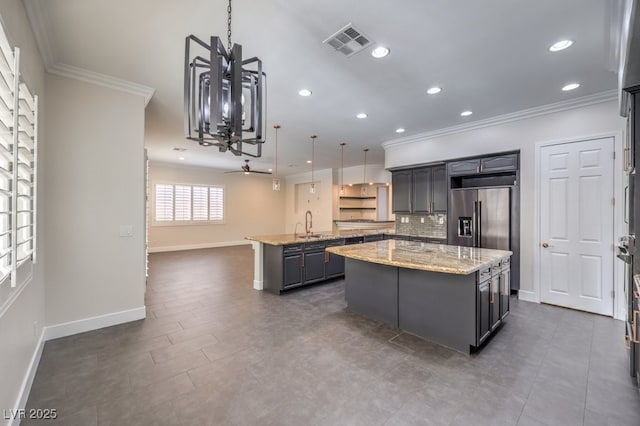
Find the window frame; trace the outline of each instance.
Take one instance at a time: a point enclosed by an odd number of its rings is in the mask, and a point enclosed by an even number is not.
[[[226,186],[223,184],[210,184],[186,183],[163,181],[157,181],[152,183],[152,196],[150,214],[150,219],[151,226],[156,227],[195,226],[222,225],[226,223]],[[213,220],[209,219],[203,220],[194,220],[194,188],[200,188],[207,187],[207,216],[211,218],[211,209],[210,200],[211,188],[222,189],[222,220]],[[156,197],[157,193],[157,187],[160,185],[171,186],[173,189],[172,204],[172,220],[156,220],[157,201]],[[176,187],[183,187],[186,186],[190,187],[189,208],[190,220],[176,220],[176,198],[175,193]]]

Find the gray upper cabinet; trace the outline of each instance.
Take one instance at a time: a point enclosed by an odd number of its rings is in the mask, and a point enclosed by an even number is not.
[[[508,154],[506,155],[496,156],[484,158],[480,159],[480,172],[483,173],[497,172],[508,171],[513,171],[517,170],[518,166],[518,154]]]
[[[448,172],[449,176],[454,176],[475,174],[494,173],[515,171],[518,170],[518,154],[514,153],[501,155],[448,162]]]
[[[412,198],[413,196],[412,211],[414,213],[430,213],[432,205],[432,172],[430,167],[424,167],[426,168],[414,169],[413,172],[413,189]]]
[[[450,176],[459,175],[474,174],[479,173],[480,169],[480,159],[472,159],[470,160],[464,160],[449,162],[448,165],[448,173]]]
[[[393,213],[409,213],[428,214],[438,212],[446,212],[447,208],[447,189],[446,166],[440,165],[392,172],[393,192]]]
[[[448,194],[447,189],[447,177],[445,165],[432,167],[432,197],[433,203],[432,212],[447,212],[447,207]]]
[[[411,213],[412,183],[412,170],[401,170],[392,172],[392,209],[394,213]]]

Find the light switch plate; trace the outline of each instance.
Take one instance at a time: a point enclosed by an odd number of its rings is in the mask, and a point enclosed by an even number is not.
[[[132,237],[133,235],[133,229],[132,225],[121,225],[120,227],[120,231],[119,236],[122,237]]]

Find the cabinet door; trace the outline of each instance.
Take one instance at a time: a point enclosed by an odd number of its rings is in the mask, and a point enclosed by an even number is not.
[[[325,276],[325,272],[324,268],[325,264],[325,251],[318,251],[309,253],[305,252],[304,255],[304,283],[307,284],[319,281],[324,280]]]
[[[483,173],[497,172],[508,171],[513,171],[517,170],[518,166],[518,158],[517,154],[509,154],[505,155],[483,158],[480,161],[480,172]]]
[[[404,170],[392,172],[392,207],[393,213],[411,213],[412,176],[411,170]]]
[[[490,328],[492,331],[496,329],[500,323],[500,275],[498,274],[491,277],[490,293],[490,308],[491,314],[490,316],[491,324]]]
[[[326,252],[325,257],[326,264],[325,266],[326,278],[333,278],[343,276],[345,271],[345,257]]]
[[[448,197],[446,168],[443,164],[442,166],[436,166],[432,167],[432,174],[431,178],[432,184],[432,212],[441,212],[446,213],[447,209],[447,201]]]
[[[475,174],[479,172],[480,166],[480,159],[472,159],[470,160],[466,160],[456,161],[448,163],[448,174],[451,176],[456,175],[460,175]]]
[[[490,281],[485,281],[485,282],[478,284],[477,297],[477,347],[491,334],[490,319]]]
[[[432,168],[421,168],[413,170],[413,205],[412,203],[413,213],[431,213],[432,203]]]
[[[284,269],[283,286],[286,287],[302,284],[302,253],[284,257]]]
[[[510,293],[510,269],[503,269],[500,276],[500,287],[501,285],[500,294],[500,319],[504,320],[509,313]]]

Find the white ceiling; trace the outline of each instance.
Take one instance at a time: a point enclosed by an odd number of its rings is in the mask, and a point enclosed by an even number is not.
[[[616,0],[450,0],[369,0],[233,0],[232,41],[242,45],[244,57],[259,56],[268,75],[268,138],[262,158],[251,160],[252,169],[263,170],[274,166],[273,123],[279,123],[279,161],[281,175],[308,171],[311,148],[309,135],[317,134],[315,168],[320,169],[340,166],[339,142],[346,141],[345,167],[363,164],[363,147],[370,148],[368,162],[383,164],[384,153],[380,143],[397,138],[396,127],[406,128],[405,137],[616,89],[615,36]],[[70,65],[156,89],[146,111],[146,141],[151,161],[180,162],[179,155],[185,156],[183,163],[227,169],[238,169],[245,159],[188,141],[183,137],[183,69],[185,36],[192,34],[207,41],[210,35],[220,35],[226,44],[227,0],[25,0],[48,67]],[[378,43],[389,47],[392,53],[384,59],[373,59],[368,49],[348,58],[321,42],[350,22]],[[575,41],[571,48],[554,54],[547,50],[552,43],[567,38]],[[581,87],[569,93],[559,89],[569,82],[579,82]],[[425,89],[435,85],[444,88],[440,94],[428,96]],[[301,98],[297,93],[302,87],[314,91],[310,98]],[[356,114],[363,111],[370,115],[366,120],[355,119]],[[460,117],[460,111],[472,109],[472,117]],[[182,154],[173,151],[174,146],[188,149]]]

